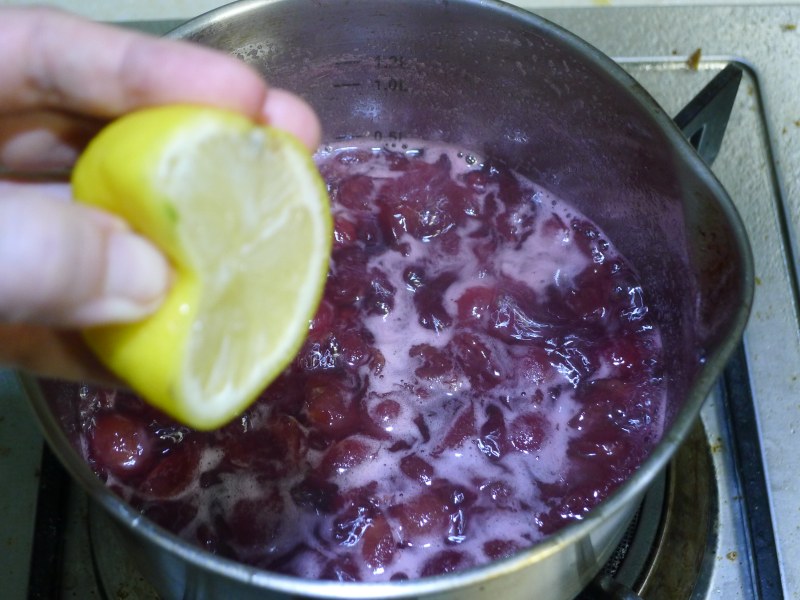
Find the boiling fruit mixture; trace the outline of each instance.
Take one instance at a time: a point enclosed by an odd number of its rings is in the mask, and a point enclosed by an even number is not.
[[[445,146],[429,145],[411,152],[348,146],[328,149],[317,158],[331,195],[335,220],[335,244],[326,292],[303,348],[293,363],[240,419],[213,433],[199,433],[175,424],[129,395],[84,386],[78,391],[83,450],[89,463],[108,486],[151,519],[210,552],[270,570],[312,578],[371,581],[416,578],[458,570],[513,554],[587,514],[637,468],[662,435],[665,394],[661,373],[661,344],[635,273],[595,225],[543,189],[502,166]]]

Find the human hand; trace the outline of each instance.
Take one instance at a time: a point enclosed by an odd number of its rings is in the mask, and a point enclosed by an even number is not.
[[[310,107],[291,93],[269,88],[258,73],[236,59],[195,45],[152,37],[91,22],[51,9],[0,8],[0,133],[0,363],[55,376],[97,379],[107,377],[69,328],[141,319],[159,306],[169,286],[170,269],[162,254],[117,218],[88,207],[72,203],[68,182],[35,180],[36,172],[68,171],[86,143],[106,121],[138,108],[160,104],[195,103],[231,109],[291,132],[313,150],[320,141],[320,124]]]

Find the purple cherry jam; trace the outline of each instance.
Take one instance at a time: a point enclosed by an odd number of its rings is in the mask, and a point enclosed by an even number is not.
[[[445,146],[427,145],[412,153],[357,147],[332,148],[317,157],[332,198],[335,240],[326,291],[303,348],[290,366],[239,419],[213,433],[196,432],[174,423],[128,394],[82,387],[79,394],[85,458],[114,491],[153,520],[208,551],[266,569],[303,577],[353,581],[401,580],[451,572],[514,554],[585,515],[632,474],[662,436],[665,393],[661,375],[661,343],[635,272],[594,224],[544,189],[500,165]]]

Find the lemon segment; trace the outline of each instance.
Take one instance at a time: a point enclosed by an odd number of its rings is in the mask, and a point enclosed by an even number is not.
[[[214,429],[236,416],[281,372],[299,350],[323,291],[332,243],[332,222],[325,185],[303,144],[285,132],[255,124],[240,115],[215,109],[186,106],[169,106],[132,113],[110,124],[91,142],[73,171],[73,195],[80,201],[114,212],[163,250],[175,267],[175,281],[164,303],[154,315],[140,322],[91,328],[83,332],[90,347],[106,365],[149,402],[184,423],[198,429]]]

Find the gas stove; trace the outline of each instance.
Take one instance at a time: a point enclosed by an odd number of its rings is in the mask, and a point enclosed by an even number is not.
[[[700,422],[662,478],[656,481],[617,553],[582,598],[716,598],[735,599],[800,597],[800,530],[798,523],[800,472],[792,464],[800,449],[795,430],[800,419],[800,321],[798,314],[798,237],[800,226],[800,114],[794,113],[800,58],[800,7],[716,7],[535,9],[541,15],[571,30],[614,58],[653,95],[669,114],[675,114],[707,83],[731,62],[745,71],[725,136],[713,169],[740,211],[752,244],[757,274],[755,301],[741,351],[704,406]],[[1,538],[8,550],[0,555],[0,578],[5,598],[157,598],[144,577],[131,566],[104,525],[105,517],[68,478],[49,455],[9,374],[0,372],[0,480],[17,482],[0,488]],[[155,33],[171,30],[176,21],[151,21],[126,24]]]

